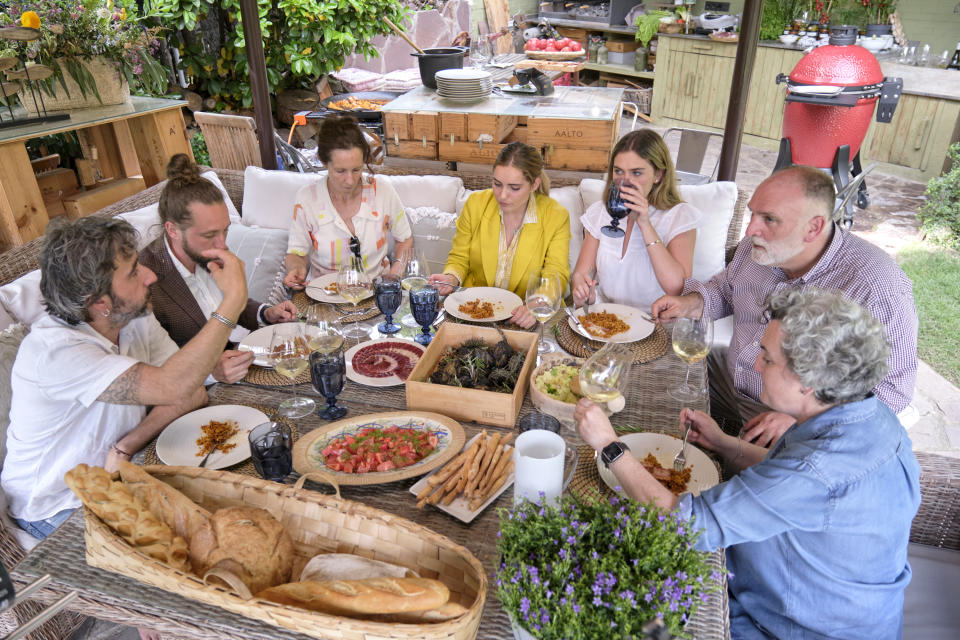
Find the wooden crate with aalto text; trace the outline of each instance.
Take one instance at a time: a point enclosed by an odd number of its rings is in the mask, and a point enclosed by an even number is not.
[[[619,116],[613,120],[596,120],[565,118],[529,118],[527,125],[527,143],[536,147],[545,148],[551,146],[578,149],[602,149],[609,152],[616,140],[619,122]]]
[[[503,332],[509,344],[515,349],[526,354],[524,364],[512,393],[506,393],[465,388],[431,383],[428,379],[447,348],[457,346],[471,338],[479,338],[492,345],[501,340],[500,333],[494,328],[446,322],[441,326],[428,347],[405,382],[407,410],[431,410],[456,419],[510,428],[514,427],[529,383],[530,372],[536,364],[538,335],[537,333],[507,330]]]

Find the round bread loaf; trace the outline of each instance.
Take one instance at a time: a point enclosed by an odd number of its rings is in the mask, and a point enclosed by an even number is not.
[[[197,530],[190,541],[190,558],[199,575],[203,576],[212,569],[227,571],[237,576],[252,593],[290,581],[294,557],[292,541],[281,523],[264,509],[249,507],[228,507],[214,512],[208,521]]]

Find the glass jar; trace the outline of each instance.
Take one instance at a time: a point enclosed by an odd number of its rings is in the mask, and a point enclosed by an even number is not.
[[[647,66],[647,49],[640,47],[635,51],[634,70],[640,72],[646,70]]]
[[[604,65],[608,64],[608,54],[609,52],[605,41],[600,44],[600,45],[597,51],[597,64]]]
[[[588,62],[595,63],[597,62],[597,56],[599,45],[595,38],[591,37],[588,43]]]

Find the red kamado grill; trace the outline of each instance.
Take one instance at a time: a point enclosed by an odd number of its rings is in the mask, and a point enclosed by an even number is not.
[[[788,76],[781,74],[777,77],[777,83],[787,82],[787,90],[781,143],[775,171],[794,164],[808,165],[831,171],[839,195],[845,193],[851,179],[863,173],[859,151],[877,104],[876,119],[882,123],[890,123],[902,89],[902,78],[885,78],[876,57],[865,48],[855,45],[858,27],[845,25],[831,28],[829,44],[815,49],[803,57]],[[870,204],[862,177],[858,187],[857,206],[865,208]],[[852,205],[847,198],[844,208],[843,221],[846,226],[852,225]]]

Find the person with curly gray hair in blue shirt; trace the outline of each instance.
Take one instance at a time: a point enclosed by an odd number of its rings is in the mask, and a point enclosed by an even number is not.
[[[892,411],[873,395],[872,388],[886,375],[889,346],[883,325],[856,303],[836,293],[809,289],[777,292],[767,299],[768,320],[754,368],[762,377],[763,403],[797,420],[769,450],[724,433],[707,414],[684,408],[680,415],[681,424],[691,431],[688,440],[720,455],[733,477],[696,495],[675,496],[650,475],[633,455],[622,455],[623,448],[604,413],[588,400],[580,400],[575,415],[583,439],[599,452],[630,497],[680,511],[701,533],[696,546],[703,550],[726,548],[732,637],[739,639],[818,639],[869,640],[902,638],[904,589],[912,577],[907,555],[910,526],[920,504],[919,469],[909,438]]]

